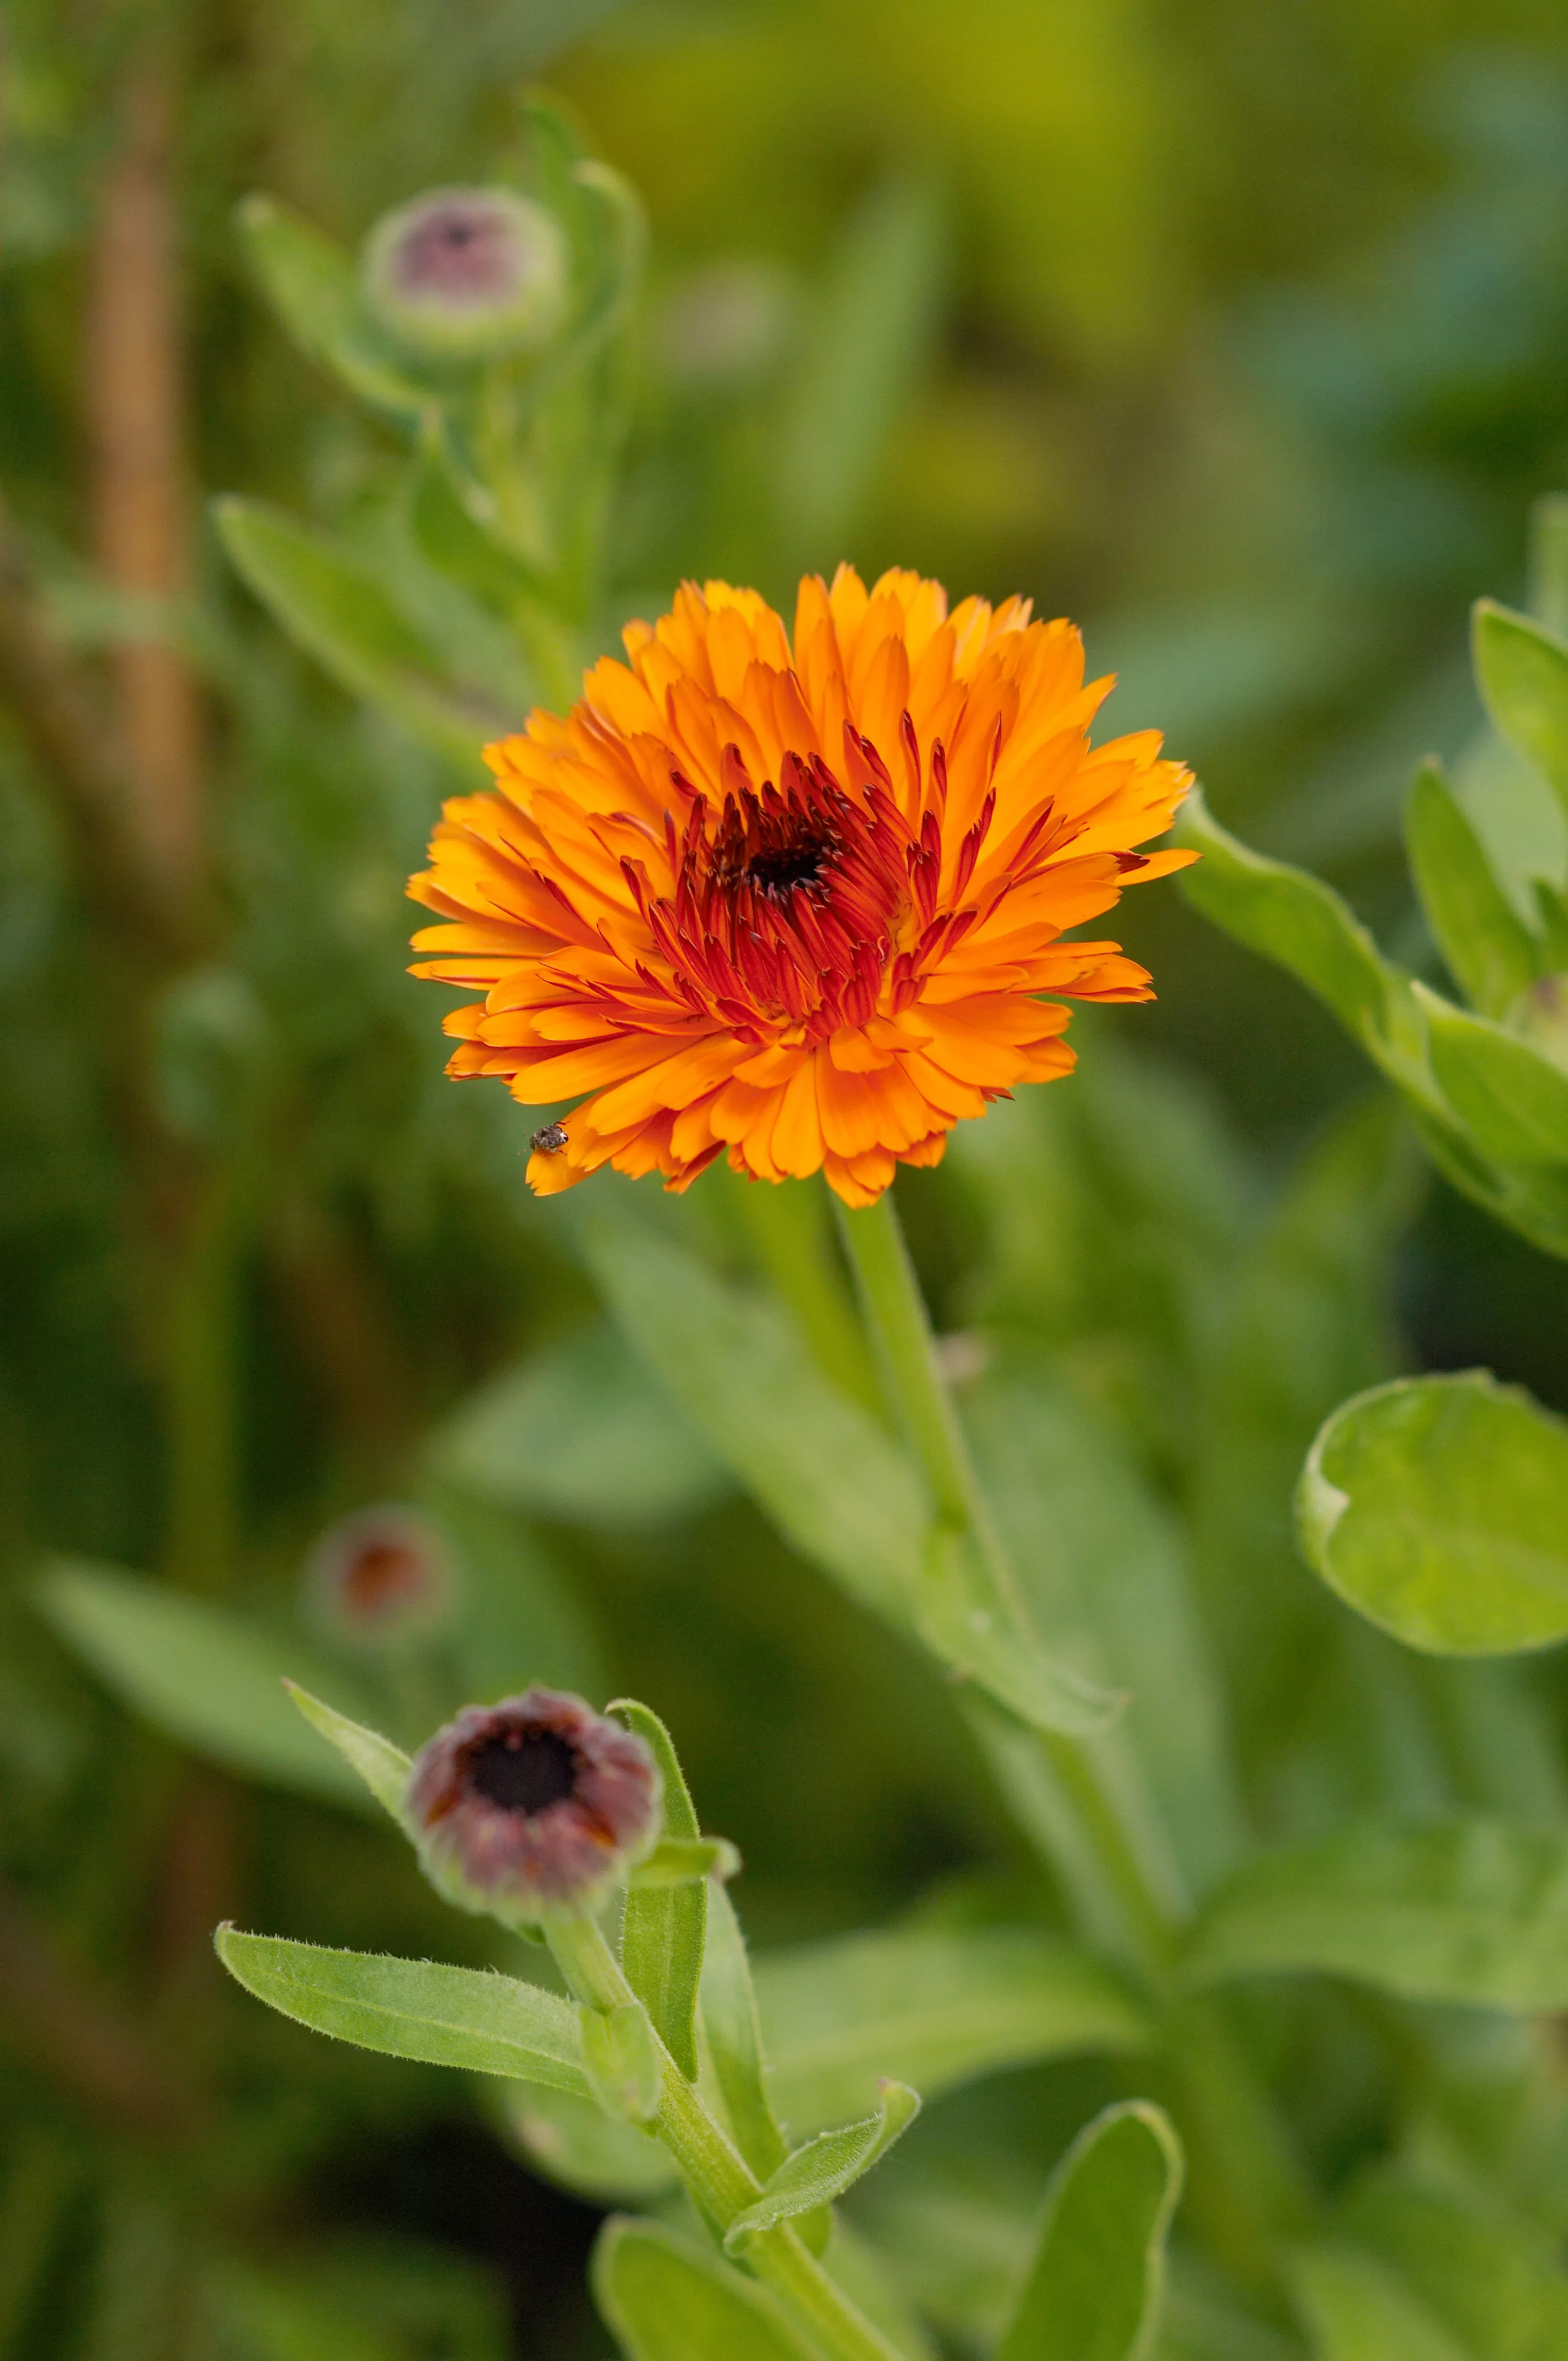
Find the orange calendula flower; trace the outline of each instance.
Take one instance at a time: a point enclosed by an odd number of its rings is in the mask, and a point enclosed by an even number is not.
[[[890,1184],[897,1163],[935,1164],[954,1125],[1024,1082],[1069,1071],[1068,1009],[1040,994],[1123,1002],[1150,998],[1149,977],[1113,943],[1064,939],[1065,931],[1114,906],[1124,884],[1185,866],[1190,853],[1132,850],[1167,829],[1190,779],[1146,732],[1091,749],[1087,730],[1112,681],[1084,684],[1081,638],[1068,621],[1031,622],[1027,602],[968,599],[950,613],[939,584],[891,571],[871,591],[846,567],[829,588],[815,576],[801,582],[793,634],[757,593],[717,582],[684,586],[660,622],[626,628],[628,664],[600,660],[568,718],[536,710],[523,732],[487,750],[500,791],[449,801],[412,895],[451,922],[419,933],[420,973],[485,994],[445,1020],[461,1042],[448,1071],[503,1077],[521,1104],[572,1110],[535,1133],[527,1177],[541,1193],[565,1190],[605,1163],[683,1189],[722,1150],[736,1169],[770,1182],[822,1171],[847,1204],[868,1205]]]

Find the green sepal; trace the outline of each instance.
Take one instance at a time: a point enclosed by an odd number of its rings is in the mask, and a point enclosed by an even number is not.
[[[645,2009],[638,2001],[600,2012],[584,2007],[580,2013],[584,2066],[594,2094],[607,2113],[620,2121],[639,2125],[650,2123],[658,2111],[661,2084],[661,2059],[658,2042]]]
[[[1403,1378],[1365,1391],[1340,1406],[1320,1430],[1305,1463],[1297,1494],[1298,1534],[1306,1559],[1344,1602],[1409,1646],[1435,1654],[1490,1655],[1544,1647],[1568,1637],[1568,1425],[1516,1388],[1498,1385],[1486,1371]]]
[[[632,1871],[629,1883],[632,1889],[660,1889],[684,1885],[713,1876],[724,1882],[739,1873],[742,1865],[737,1847],[723,1838],[664,1838],[656,1845],[652,1853]]]
[[[685,1870],[677,1882],[660,1877],[643,1885],[634,1880],[626,1896],[621,1941],[621,1968],[684,2077],[694,2082],[698,2073],[696,2019],[707,1921],[708,1892],[706,1871],[695,1875]],[[651,1748],[663,1778],[664,1841],[683,1848],[702,1843],[696,1815],[669,1732],[658,1716],[634,1699],[620,1699],[607,1708]]]
[[[730,2255],[742,2255],[751,2237],[829,2205],[873,2167],[919,2114],[921,2103],[917,2092],[898,2081],[883,2080],[880,2087],[878,2113],[869,2118],[822,2134],[786,2158],[766,2182],[759,2199],[734,2217],[725,2230],[724,2246]]]
[[[1537,974],[1537,946],[1493,873],[1484,845],[1436,763],[1428,762],[1418,771],[1406,803],[1405,831],[1408,856],[1430,928],[1450,971],[1469,1004],[1486,1016],[1502,1019]]]
[[[343,1715],[289,1679],[282,1686],[300,1713],[322,1734],[363,1781],[370,1793],[406,1834],[412,1834],[404,1806],[412,1765],[411,1759],[386,1737]]]
[[[1165,2280],[1165,2243],[1183,2180],[1181,2145],[1162,2109],[1137,2100],[1109,2108],[1081,2131],[1051,2178],[1027,2278],[995,2353],[995,2361],[1146,2361],[1158,2331]]]

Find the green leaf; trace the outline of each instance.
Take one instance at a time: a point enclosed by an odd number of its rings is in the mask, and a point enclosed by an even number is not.
[[[344,1716],[292,1681],[286,1681],[283,1687],[295,1708],[335,1750],[399,1827],[406,1829],[404,1802],[412,1765],[410,1756],[379,1733]]]
[[[733,2136],[747,2164],[761,2181],[766,2181],[784,2160],[788,2148],[774,2112],[764,2062],[756,1998],[743,1936],[729,1895],[719,1887],[709,1893],[707,1940],[700,1993],[703,2028]]]
[[[586,2008],[580,2011],[583,2061],[589,2084],[603,2109],[616,2119],[631,2124],[649,2123],[657,2112],[661,2092],[661,2061],[658,2045],[647,2012],[640,2002],[630,2002],[602,2012]]]
[[[689,2081],[696,2079],[696,2018],[707,1920],[708,1889],[705,1875],[679,1882],[633,1885],[626,1895],[621,1944],[622,1967],[630,1983],[646,2007],[675,2064]],[[699,1822],[669,1732],[658,1716],[633,1699],[620,1699],[609,1708],[652,1750],[663,1781],[663,1835],[678,1845],[699,1839]]]
[[[784,425],[778,483],[779,517],[784,533],[806,564],[828,565],[856,522],[895,423],[927,358],[940,304],[947,264],[947,224],[938,192],[926,181],[896,178],[873,190],[852,219],[828,269],[817,318],[802,348],[800,371]]]
[[[53,1629],[127,1704],[171,1738],[213,1760],[280,1786],[357,1809],[366,1802],[361,1784],[300,1719],[282,1686],[290,1674],[305,1674],[325,1686],[352,1686],[347,1677],[322,1661],[310,1644],[276,1634],[213,1602],[111,1567],[64,1560],[46,1571],[38,1587],[38,1604]]]
[[[1434,763],[1427,763],[1417,773],[1406,807],[1405,831],[1409,858],[1431,933],[1454,979],[1469,1004],[1486,1016],[1502,1018],[1534,978],[1538,966],[1535,943],[1495,876],[1479,837]]]
[[[577,2010],[555,1993],[498,1973],[323,1948],[280,1938],[246,1934],[225,1925],[215,1938],[219,1957],[238,1983],[281,2014],[318,2031],[373,2051],[545,2085],[586,2096],[590,2091],[584,2066]]]
[[[1491,1654],[1544,1646],[1568,1636],[1568,1424],[1538,1406],[1519,1389],[1498,1386],[1485,1371],[1398,1380],[1357,1396],[1336,1411],[1321,1430],[1305,1464],[1297,1500],[1302,1551],[1328,1584],[1352,1606],[1409,1645],[1435,1653]]]
[[[549,603],[549,587],[543,576],[505,542],[495,501],[483,487],[461,475],[439,425],[433,419],[422,438],[420,466],[411,492],[411,517],[418,546],[429,563],[500,614],[511,618],[521,609]]]
[[[766,2290],[723,2263],[709,2248],[696,2246],[657,2224],[612,2217],[597,2240],[590,2272],[596,2302],[627,2361],[820,2361],[817,2348],[792,2323]]]
[[[348,691],[383,707],[425,744],[474,775],[481,743],[512,727],[518,717],[452,683],[429,640],[408,620],[374,571],[353,551],[266,504],[229,496],[214,502],[214,519],[226,552],[247,585],[284,629]]]
[[[418,415],[436,399],[433,390],[406,369],[380,338],[362,310],[357,272],[353,258],[298,213],[275,198],[257,192],[243,200],[236,212],[237,225],[262,287],[291,337],[309,357],[334,372],[357,396],[400,417]]]
[[[1478,2361],[1473,2351],[1454,2341],[1398,2276],[1368,2254],[1350,2246],[1326,2245],[1302,2249],[1294,2257],[1290,2274],[1298,2305],[1311,2342],[1314,2361]]]
[[[598,1220],[587,1227],[586,1246],[594,1275],[617,1320],[715,1453],[752,1492],[792,1544],[834,1575],[861,1603],[905,1621],[920,1571],[929,1516],[923,1488],[911,1464],[868,1413],[823,1377],[795,1328],[777,1304],[728,1285],[689,1251],[650,1230]]]
[[[1125,1705],[1125,1697],[1102,1688],[1048,1653],[998,1593],[980,1552],[969,1533],[940,1525],[932,1532],[916,1599],[916,1629],[931,1651],[953,1672],[975,1682],[1025,1722],[1038,1730],[1080,1734],[1103,1729]]]
[[[862,2120],[820,2135],[787,2157],[767,2181],[760,2198],[735,2217],[725,2231],[725,2247],[731,2255],[743,2255],[748,2240],[758,2234],[830,2204],[868,2172],[914,2120],[922,2104],[917,2092],[899,2082],[884,2080],[880,2083],[878,2113]]]
[[[598,1323],[525,1359],[466,1399],[439,1428],[429,1448],[429,1465],[438,1482],[562,1521],[638,1531],[692,1513],[726,1488],[725,1473],[696,1428],[636,1354],[606,1323]]]
[[[1166,2237],[1182,2184],[1181,2146],[1160,2108],[1136,2101],[1109,2108],[1081,2132],[1053,2175],[1027,2279],[996,2352],[996,2361],[1143,2361],[1151,2352],[1163,2303]]]
[[[738,1850],[724,1838],[663,1838],[652,1853],[631,1872],[629,1883],[632,1890],[668,1890],[717,1877],[727,1880],[739,1873],[741,1864]]]
[[[1432,1071],[1447,1100],[1484,1155],[1497,1164],[1560,1165],[1568,1180],[1568,1074],[1512,1030],[1458,1008],[1418,982],[1411,989],[1426,1020]]]
[[[556,2183],[602,2206],[621,2203],[643,2206],[678,2186],[678,2175],[667,2149],[638,2130],[608,2115],[597,2101],[534,2084],[507,2084],[499,2092],[504,2118],[532,2164]]]
[[[1179,1528],[1109,1422],[1097,1417],[1077,1390],[1047,1376],[987,1375],[964,1398],[964,1422],[972,1438],[982,1485],[1025,1590],[1027,1606],[1048,1650],[1095,1681],[1131,1693],[1127,1709],[1095,1742],[1114,1769],[1115,1786],[1143,1829],[1149,1872],[1179,1906],[1184,1886],[1199,1891],[1232,1862],[1239,1849],[1241,1820],[1231,1772],[1222,1689],[1194,1605]]]
[[[1431,1822],[1370,1821],[1316,1842],[1275,1850],[1249,1864],[1222,1888],[1196,1925],[1184,1970],[1193,1982],[1209,1982],[1253,1973],[1312,1971],[1341,1975],[1412,1998],[1514,2011],[1552,2010],[1568,2005],[1568,1837],[1550,1828],[1479,1815]]]
[[[1386,959],[1341,896],[1313,875],[1251,851],[1214,822],[1199,790],[1192,790],[1181,807],[1174,832],[1177,842],[1201,851],[1203,859],[1182,873],[1182,892],[1194,906],[1233,937],[1285,968],[1322,999],[1391,1081],[1441,1115],[1442,1105],[1428,1072],[1422,1024],[1409,995],[1410,978]]]
[[[851,1937],[761,1958],[754,1962],[757,1990],[777,2113],[801,2133],[837,2124],[874,2105],[880,2078],[892,2077],[922,2090],[927,2099],[981,2075],[1081,2050],[1133,2051],[1149,2040],[1149,2018],[1125,1986],[1090,1958],[1029,1930],[989,1927],[955,1931],[915,1927]]]
[[[1398,2274],[1438,2323],[1478,2361],[1558,2361],[1568,2350],[1568,2284],[1559,2243],[1550,2233],[1510,2215],[1489,2186],[1469,2202],[1451,2189],[1421,2181],[1406,2167],[1374,2168],[1354,2188],[1341,2210],[1336,2226]]]
[[[1473,651],[1477,681],[1490,718],[1501,736],[1541,772],[1568,814],[1568,645],[1552,631],[1488,599],[1481,599],[1474,609]]]

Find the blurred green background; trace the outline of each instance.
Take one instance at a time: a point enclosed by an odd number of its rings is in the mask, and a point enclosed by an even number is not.
[[[452,771],[322,679],[226,571],[203,502],[239,489],[348,528],[376,516],[399,446],[290,346],[247,277],[232,209],[260,187],[356,246],[381,211],[429,185],[486,178],[527,79],[545,75],[646,201],[652,245],[600,643],[686,576],[721,573],[784,598],[802,568],[900,564],[1083,621],[1092,670],[1119,673],[1114,727],[1159,726],[1249,840],[1331,874],[1401,957],[1431,967],[1397,844],[1400,797],[1421,753],[1458,754],[1479,726],[1464,644],[1471,597],[1522,598],[1528,506],[1568,479],[1568,22],[1548,0],[799,0],[792,8],[732,0],[204,0],[203,6],[10,0],[0,54],[0,1550],[6,1583],[0,1651],[0,2355],[20,2361],[235,2353],[243,2361],[602,2354],[579,2284],[592,2210],[527,2174],[477,2100],[438,2076],[323,2048],[219,1987],[206,1938],[220,1916],[316,1938],[455,1956],[460,1944],[389,1841],[317,1804],[243,1787],[127,1716],[35,1611],[40,1554],[85,1554],[246,1601],[283,1626],[302,1554],[328,1520],[385,1495],[442,1500],[584,1684],[648,1696],[676,1729],[705,1818],[741,1845],[748,1923],[766,1941],[812,1937],[889,1916],[953,1872],[1028,1874],[933,1679],[790,1557],[598,1333],[569,1216],[522,1190],[523,1118],[500,1093],[443,1082],[438,995],[406,978],[403,891]],[[1394,1363],[1487,1364],[1568,1410],[1568,1277],[1400,1163],[1355,1059],[1295,986],[1221,940],[1162,887],[1119,914],[1124,940],[1157,972],[1159,1005],[1074,1028],[1098,1074],[1003,1114],[901,1195],[939,1317],[1065,1387],[1213,1599],[1254,1602],[1226,1627],[1255,1808],[1270,1826],[1311,1828],[1383,1771],[1324,1769],[1312,1716],[1354,1708],[1364,1634],[1285,1727],[1292,1648],[1339,1627],[1290,1558],[1285,1502],[1315,1419]],[[75,811],[95,792],[123,795],[152,866],[196,917],[176,975],[128,939]],[[1318,2076],[1351,2037],[1303,2017],[1294,2070],[1347,2162],[1378,2136],[1379,2069],[1343,2094]],[[745,1209],[719,1173],[693,1194],[689,1220],[721,1259],[751,1254]],[[1039,2107],[1044,2156],[1092,2101],[1064,2069]],[[488,1444],[470,1399],[508,1370],[513,1392]],[[48,736],[57,687],[78,735]]]

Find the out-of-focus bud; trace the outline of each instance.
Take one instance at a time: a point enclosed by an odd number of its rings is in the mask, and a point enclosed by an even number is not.
[[[715,263],[687,276],[669,295],[660,323],[663,354],[668,373],[678,383],[695,389],[726,391],[757,381],[784,356],[794,330],[798,306],[794,287],[784,272],[764,262],[737,261]]]
[[[410,1508],[389,1502],[366,1509],[327,1528],[313,1546],[305,1565],[305,1592],[314,1616],[337,1638],[365,1648],[399,1649],[433,1632],[446,1620],[455,1600],[455,1584],[451,1562],[440,1533],[422,1517]]]
[[[448,1900],[515,1927],[535,1926],[551,1912],[591,1913],[653,1847],[662,1823],[662,1778],[645,1742],[569,1694],[537,1686],[490,1708],[468,1707],[433,1738],[415,1759],[407,1793],[407,1817],[427,1874]]]
[[[477,361],[541,347],[556,333],[566,309],[570,260],[565,232],[553,214],[532,200],[502,188],[451,188],[433,191],[384,216],[372,229],[365,247],[363,269],[366,296],[381,327],[407,350],[424,358],[452,362]]]

